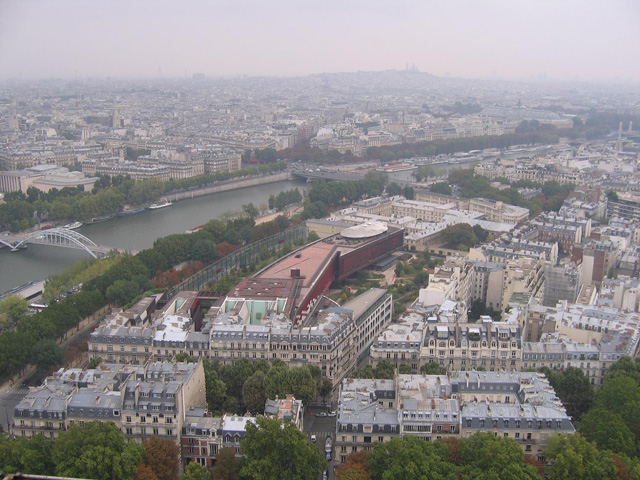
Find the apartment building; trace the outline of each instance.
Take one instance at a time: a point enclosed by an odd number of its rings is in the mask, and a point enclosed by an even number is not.
[[[105,320],[91,335],[89,341],[89,353],[92,358],[101,358],[109,362],[126,363],[140,365],[153,355],[159,360],[169,360],[183,352],[195,358],[212,358],[224,364],[231,364],[241,357],[254,361],[280,359],[292,366],[317,365],[327,379],[338,382],[354,369],[359,359],[366,357],[369,346],[392,319],[392,297],[384,289],[371,289],[340,307],[330,306],[319,311],[305,323],[296,326],[284,312],[285,300],[277,296],[278,292],[270,282],[265,288],[275,293],[277,297],[257,296],[258,291],[255,284],[251,287],[257,298],[229,297],[216,300],[216,305],[204,316],[202,328],[198,331],[193,321],[199,297],[198,292],[181,292],[150,316],[144,307],[154,304],[152,299],[147,299],[144,304],[135,306],[136,311],[143,311],[149,320],[144,322],[131,311],[115,315]]]
[[[46,379],[44,384],[32,389],[15,408],[11,431],[13,435],[29,438],[41,432],[46,438],[56,438],[59,433],[75,423],[81,424],[92,421],[108,421],[114,423],[126,437],[140,441],[154,435],[177,440],[185,418],[185,409],[192,405],[205,405],[204,369],[202,363],[168,363],[154,362],[150,359],[143,365],[124,365],[103,363],[96,369],[83,371],[78,369],[63,370]]]
[[[413,373],[418,373],[420,366],[420,356],[421,350],[424,340],[426,321],[426,315],[419,311],[407,311],[398,321],[387,326],[370,347],[369,356],[370,354],[369,362],[375,365],[383,360],[393,363],[398,369],[401,364],[409,364]]]
[[[412,435],[427,440],[469,437],[478,432],[490,432],[516,441],[526,453],[537,455],[542,460],[542,451],[553,433],[573,434],[575,429],[555,393],[544,376],[536,373],[523,373],[473,372],[453,372],[449,375],[398,375],[392,380],[345,379],[341,385],[336,424],[336,458],[343,463],[348,454],[361,450],[371,450],[373,441],[385,442],[400,436]]]
[[[448,299],[454,299],[464,302],[468,304],[472,294],[472,288],[476,288],[476,283],[473,276],[475,265],[461,256],[449,256],[443,265],[435,267],[434,272],[429,275],[429,282],[427,286],[419,291],[418,302],[423,305],[439,305]]]
[[[640,336],[640,317],[637,312],[629,312],[605,305],[570,304],[561,300],[556,307],[545,307],[532,304],[528,309],[525,328],[527,341],[523,343],[522,360],[522,368],[536,368],[547,367],[553,369],[562,369],[571,366],[582,370],[594,386],[599,387],[603,382],[605,372],[609,367],[623,356],[629,356],[633,358],[637,355]]]

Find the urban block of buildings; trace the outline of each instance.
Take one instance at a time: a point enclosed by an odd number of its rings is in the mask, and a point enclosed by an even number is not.
[[[414,436],[428,441],[449,438],[466,438],[478,432],[490,432],[501,437],[513,439],[525,452],[544,460],[543,451],[549,438],[555,433],[572,434],[575,430],[570,418],[545,377],[539,373],[457,371],[449,375],[398,375],[392,380],[345,379],[341,384],[337,415],[335,448],[341,462],[345,461],[348,454],[361,450],[371,450],[373,442],[385,442],[397,437]]]

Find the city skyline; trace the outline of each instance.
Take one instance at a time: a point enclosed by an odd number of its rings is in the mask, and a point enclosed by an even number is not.
[[[178,77],[200,72],[210,76],[254,75],[277,76],[298,76],[326,72],[377,71],[415,66],[418,70],[442,77],[495,78],[636,83],[640,78],[640,66],[631,60],[640,49],[640,34],[634,26],[640,15],[640,4],[629,1],[548,2],[492,0],[480,3],[474,2],[350,1],[300,5],[289,0],[270,2],[193,1],[181,3],[167,1],[126,3],[121,1],[88,4],[74,0],[47,2],[0,1],[0,79],[115,77]]]

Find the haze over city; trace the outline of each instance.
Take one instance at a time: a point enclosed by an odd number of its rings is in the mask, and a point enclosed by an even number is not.
[[[325,72],[401,69],[414,65],[418,70],[440,76],[621,82],[636,82],[640,77],[640,65],[634,60],[640,50],[640,3],[633,1],[569,1],[557,2],[490,0],[486,1],[418,2],[403,0],[297,2],[292,0],[256,1],[193,1],[87,2],[71,0],[45,1],[0,1],[0,78],[103,77],[176,77],[201,72],[211,76],[248,75],[294,76]]]

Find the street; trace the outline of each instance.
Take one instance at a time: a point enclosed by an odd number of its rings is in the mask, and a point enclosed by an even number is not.
[[[18,384],[0,393],[0,424],[3,432],[9,432],[9,427],[12,421],[15,407],[29,391],[29,387]]]
[[[307,435],[307,439],[311,439],[312,434],[316,436],[316,445],[322,452],[323,456],[326,456],[325,449],[325,443],[328,436],[332,437],[332,455],[327,467],[328,473],[328,479],[334,479],[335,457],[335,451],[333,451],[333,443],[335,439],[336,417],[316,417],[315,414],[321,412],[327,413],[328,409],[325,407],[313,407],[307,409],[304,418],[304,431]]]

